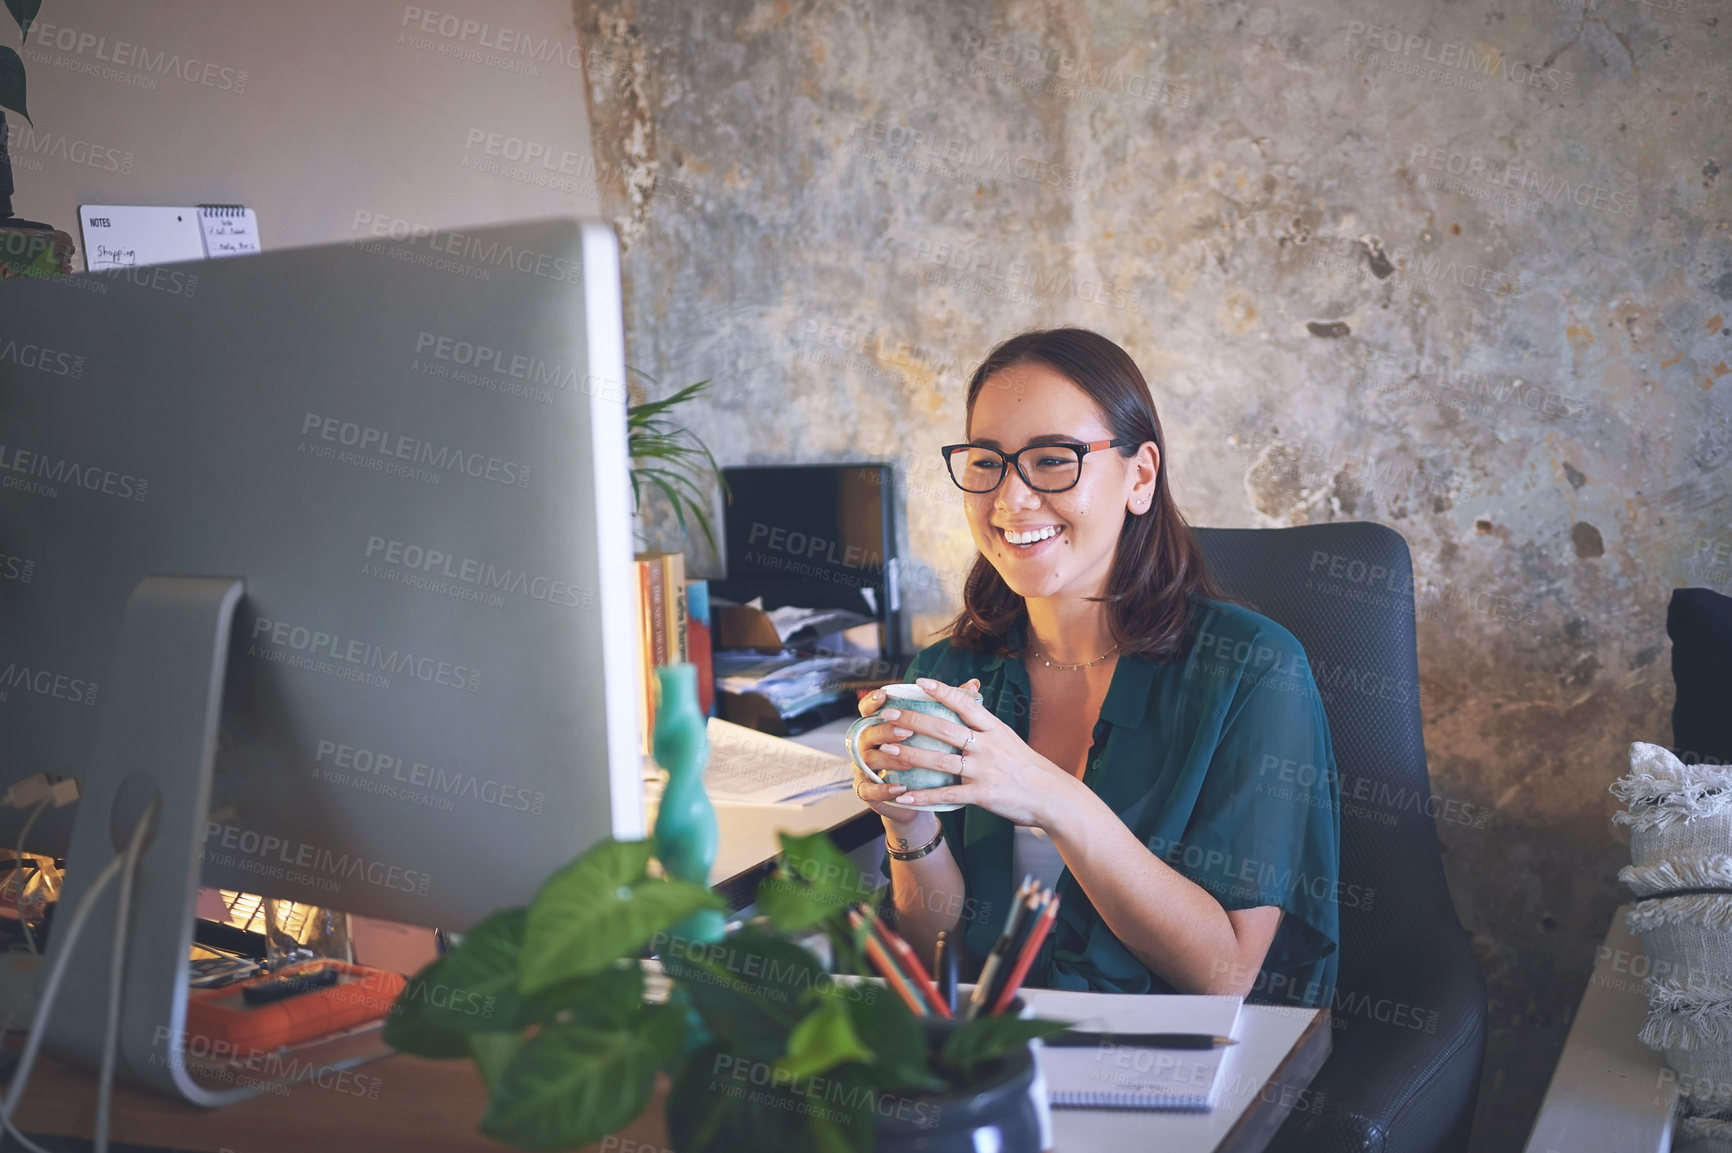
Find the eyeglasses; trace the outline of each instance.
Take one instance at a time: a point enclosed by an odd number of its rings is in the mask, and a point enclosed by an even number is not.
[[[1007,474],[1007,465],[1013,462],[1020,477],[1033,490],[1046,493],[1064,492],[1079,483],[1083,458],[1090,453],[1105,449],[1129,446],[1137,442],[1127,440],[1110,440],[1087,443],[1055,443],[1031,445],[1008,455],[990,447],[970,444],[947,445],[941,448],[953,482],[965,492],[988,493],[995,491]],[[1032,454],[1030,464],[1024,461],[1025,454]]]

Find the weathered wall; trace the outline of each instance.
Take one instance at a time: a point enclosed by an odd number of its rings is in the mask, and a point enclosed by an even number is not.
[[[1491,984],[1493,1024],[1476,1147],[1520,1148],[1615,905],[1626,840],[1612,831],[1607,791],[1631,739],[1670,740],[1665,604],[1673,586],[1732,582],[1732,207],[1728,200],[1732,78],[1728,0],[1583,0],[1465,3],[1142,4],[1140,0],[734,3],[576,1],[591,68],[595,150],[625,242],[630,358],[668,383],[715,377],[715,400],[690,418],[725,463],[895,459],[904,485],[916,643],[952,610],[972,545],[935,448],[961,434],[965,371],[999,338],[1064,321],[1097,328],[1126,345],[1149,375],[1169,433],[1175,490],[1195,523],[1232,526],[1369,518],[1405,534],[1420,578],[1422,697],[1448,877]]]
[[[456,12],[450,4],[415,6],[395,0],[303,0],[294,4],[230,4],[217,0],[164,0],[146,5],[104,0],[48,0],[22,51],[34,124],[10,115],[15,213],[69,231],[82,252],[78,206],[236,202],[255,208],[266,250],[596,210],[581,63],[571,9],[557,0],[494,0]],[[18,28],[4,15],[0,44],[19,50]],[[527,143],[540,149],[541,164],[517,164]]]

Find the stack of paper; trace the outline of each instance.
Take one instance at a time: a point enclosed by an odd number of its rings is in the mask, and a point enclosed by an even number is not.
[[[862,661],[852,657],[805,657],[791,651],[774,654],[723,651],[713,654],[717,688],[728,693],[754,693],[764,698],[785,718],[819,705],[844,698],[842,683],[858,673]]]

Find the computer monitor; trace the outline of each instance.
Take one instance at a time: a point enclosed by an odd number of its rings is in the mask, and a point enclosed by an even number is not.
[[[643,836],[622,327],[617,242],[605,224],[557,220],[0,287],[0,785],[43,771],[79,778],[86,794],[67,818],[50,811],[31,833],[30,849],[70,853],[65,901],[115,852],[153,795],[163,808],[141,866],[128,982],[161,982],[140,951],[184,967],[187,944],[150,937],[189,933],[196,884],[243,890],[406,922],[462,930],[497,908],[526,902],[542,879],[600,838]],[[134,990],[126,1011],[132,1016],[178,1012]],[[75,971],[106,980],[106,955]],[[124,1054],[135,1076],[156,1051]]]
[[[741,602],[760,597],[766,609],[790,605],[812,608],[845,608],[868,615],[880,623],[880,657],[899,658],[901,647],[901,611],[896,544],[893,469],[882,463],[858,462],[820,465],[739,466],[722,470],[730,493],[724,513],[726,579],[711,583],[712,595]]]

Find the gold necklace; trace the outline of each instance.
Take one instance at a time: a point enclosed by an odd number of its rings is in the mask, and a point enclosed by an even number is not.
[[[1053,662],[1040,654],[1030,644],[1029,649],[1031,654],[1041,661],[1048,668],[1060,671],[1070,671],[1092,666],[1100,663],[1118,651],[1119,646],[1116,642],[1108,651],[1091,660],[1074,664],[1062,664]]]

